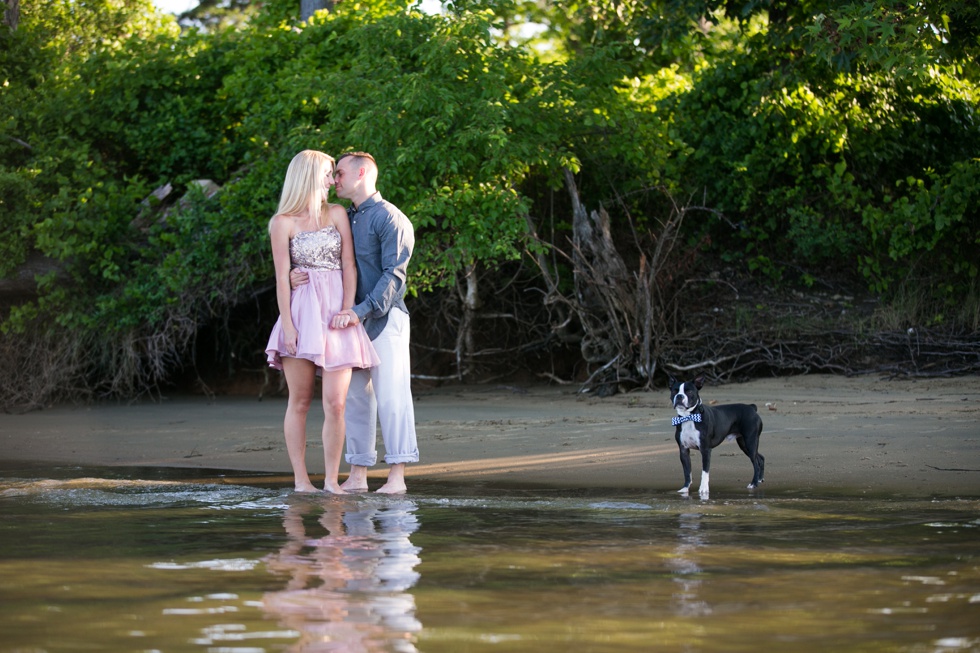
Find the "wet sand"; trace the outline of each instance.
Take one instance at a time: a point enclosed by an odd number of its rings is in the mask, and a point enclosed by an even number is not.
[[[892,380],[815,375],[762,380],[703,388],[702,397],[707,403],[755,402],[765,423],[760,449],[766,459],[766,493],[890,494],[900,496],[980,496],[980,376],[946,379]],[[602,399],[576,393],[577,387],[456,386],[433,388],[415,387],[416,415],[422,461],[408,468],[410,490],[413,479],[481,485],[491,484],[572,488],[612,488],[673,492],[683,480],[674,437],[667,391],[637,392]],[[173,397],[154,402],[54,408],[20,415],[0,415],[0,464],[9,469],[26,464],[189,468],[270,473],[286,484],[291,478],[282,432],[285,398],[225,397]],[[752,467],[733,442],[715,448],[711,476],[712,498],[746,495]],[[317,406],[310,414],[308,462],[311,471],[323,473],[319,430],[322,414]],[[383,464],[371,471],[371,488],[380,484],[386,470]],[[696,488],[701,461],[695,452],[693,459]]]

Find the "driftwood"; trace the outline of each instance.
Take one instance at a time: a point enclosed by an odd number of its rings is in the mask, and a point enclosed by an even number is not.
[[[850,376],[873,374],[888,377],[920,378],[957,376],[980,373],[980,334],[959,335],[939,332],[878,332],[871,336],[850,330],[798,333],[793,337],[759,337],[762,335],[712,333],[677,339],[663,364],[665,370],[679,377],[700,373],[720,382],[744,378],[812,373],[823,373]]]
[[[580,199],[573,175],[566,170],[565,182],[572,204],[573,238],[570,260],[574,271],[574,297],[560,294],[557,282],[541,264],[550,305],[564,305],[567,311],[553,327],[564,332],[574,317],[583,332],[579,349],[590,370],[580,390],[602,396],[625,390],[653,387],[658,377],[704,374],[720,382],[756,376],[825,373],[848,375],[881,374],[888,376],[945,376],[980,373],[980,333],[956,334],[940,330],[870,331],[862,321],[840,318],[849,311],[829,298],[815,296],[813,301],[780,301],[772,289],[762,289],[756,296],[742,297],[735,282],[719,273],[703,279],[694,275],[698,251],[678,250],[679,236],[686,215],[692,211],[714,212],[704,207],[680,206],[670,198],[671,213],[655,223],[657,228],[640,237],[633,231],[635,269],[629,269],[614,240],[608,213],[602,208],[588,212]],[[699,301],[687,302],[681,309],[681,297],[696,297]],[[745,317],[741,321],[730,316],[740,311]]]
[[[574,273],[575,298],[565,298],[585,333],[580,347],[585,361],[596,367],[583,384],[583,391],[604,395],[615,393],[622,387],[652,387],[664,347],[673,338],[670,327],[676,310],[676,301],[682,285],[678,274],[667,274],[668,266],[677,272],[685,270],[683,259],[675,254],[677,237],[689,209],[672,202],[670,214],[657,222],[658,229],[647,233],[642,239],[633,231],[638,263],[635,269],[629,270],[612,237],[609,215],[603,207],[588,213],[582,202],[572,172],[565,170],[565,185],[571,199],[573,223],[572,262]]]
[[[67,277],[64,264],[54,259],[42,255],[35,252],[28,255],[27,259],[20,265],[7,277],[0,278],[0,306],[7,306],[17,304],[37,296],[37,279],[53,273],[58,281],[64,281]]]

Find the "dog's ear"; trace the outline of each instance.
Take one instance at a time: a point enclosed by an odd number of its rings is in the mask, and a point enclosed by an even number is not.
[[[671,392],[673,391],[673,387],[674,389],[678,384],[677,380],[672,376],[668,376],[668,387]]]
[[[705,378],[704,375],[699,375],[701,376],[696,377],[694,381],[695,385],[696,386],[698,390],[702,389],[704,382]]]

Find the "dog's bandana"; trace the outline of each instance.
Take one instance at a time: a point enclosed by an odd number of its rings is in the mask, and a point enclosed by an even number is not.
[[[684,417],[679,416],[673,417],[671,421],[672,425],[676,426],[688,421],[699,423],[702,421],[700,413],[694,413]]]

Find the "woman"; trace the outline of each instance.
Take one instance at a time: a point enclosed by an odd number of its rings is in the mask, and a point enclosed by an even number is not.
[[[354,304],[356,272],[350,226],[345,210],[340,206],[327,203],[329,189],[333,182],[334,159],[322,152],[306,149],[294,157],[288,167],[278,209],[269,224],[280,316],[272,331],[266,350],[269,365],[284,372],[289,395],[284,425],[285,438],[297,492],[315,492],[305,466],[306,420],[313,396],[316,375],[322,376],[322,398],[325,417],[322,432],[325,466],[324,491],[343,495],[337,480],[345,435],[344,409],[352,369],[377,366],[379,359],[362,325],[349,326],[349,317],[338,314]],[[289,272],[294,266],[309,273],[310,283],[290,291]]]

